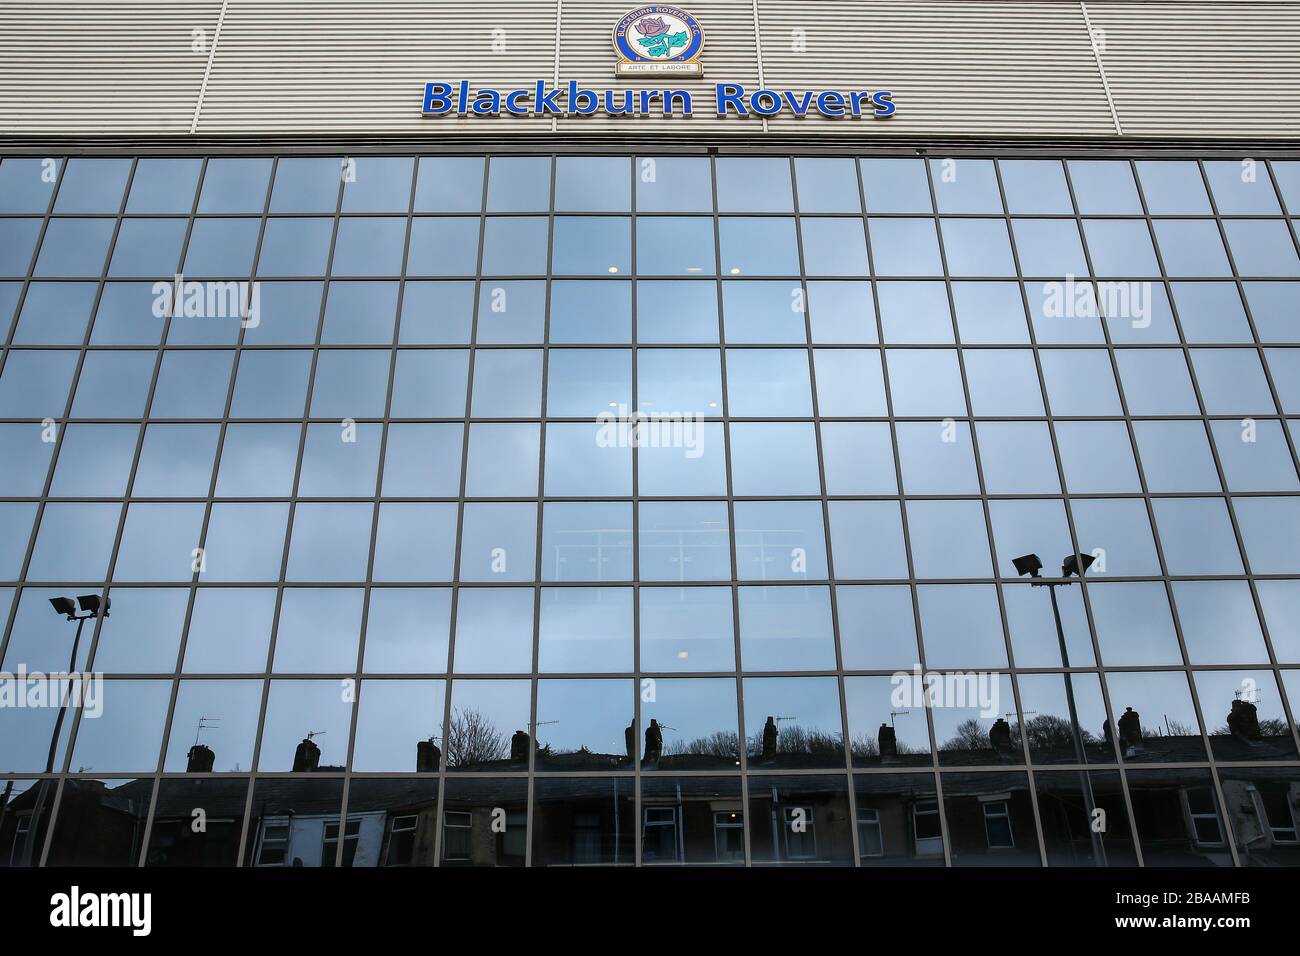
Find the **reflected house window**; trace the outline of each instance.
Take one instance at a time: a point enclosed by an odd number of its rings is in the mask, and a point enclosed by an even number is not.
[[[1129,770],[1128,784],[1133,806],[1135,827],[1139,837],[1145,864],[1149,866],[1232,866],[1217,797],[1209,770],[1152,770]]]
[[[257,781],[254,787],[244,865],[264,867],[315,867],[334,866],[337,852],[337,836],[342,806],[343,781],[341,777],[265,778]],[[334,841],[327,846],[327,832],[334,835]]]
[[[162,780],[155,804],[145,862],[147,866],[170,867],[231,867],[237,864],[249,785],[246,778],[212,780]],[[198,831],[194,829],[194,811],[199,808],[205,813],[205,829]]]
[[[737,777],[662,777],[642,779],[642,861],[646,864],[736,864],[744,862],[744,815],[740,797],[740,783]]]
[[[632,865],[635,854],[635,819],[634,778],[613,776],[593,778],[540,778],[535,782],[532,845],[532,866],[553,866]]]
[[[448,779],[443,814],[442,865],[486,867],[497,866],[523,866],[526,860],[528,827],[527,806],[528,782],[522,778],[459,777]]]
[[[1019,772],[945,774],[943,780],[944,802],[954,866],[1041,866],[1032,802],[1026,775]]]
[[[850,817],[844,778],[838,775],[757,777],[750,780],[749,803],[751,826],[751,858],[754,863],[779,863],[799,865],[826,865],[843,866],[852,864],[852,829],[855,823]]]

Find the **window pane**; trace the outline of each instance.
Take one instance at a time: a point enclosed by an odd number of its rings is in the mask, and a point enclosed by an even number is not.
[[[994,164],[991,160],[969,159],[945,159],[941,160],[930,160],[931,175],[939,213],[1002,213],[1002,206]]]
[[[1042,395],[1033,353],[1028,350],[974,349],[963,352],[974,415],[1000,415],[1023,416],[1044,414]]]
[[[693,501],[689,502],[640,502],[639,507],[639,572],[642,579],[657,581],[707,581],[730,580],[732,576],[729,524],[725,502]]]
[[[547,211],[550,205],[551,162],[550,158],[534,157],[494,157],[490,164],[488,182],[488,210],[498,212]]]
[[[204,171],[198,209],[199,213],[238,213],[261,212],[266,203],[268,187],[273,160],[258,158],[210,158]]]
[[[468,352],[464,350],[418,350],[400,349],[397,354],[393,376],[391,411],[393,417],[425,417],[464,416],[468,367]],[[375,356],[387,356],[387,352],[371,354],[369,361],[375,365],[383,364]],[[382,385],[382,380],[377,377],[372,386]],[[374,395],[376,406],[379,395]]]
[[[45,283],[33,282],[28,287],[13,338],[13,344],[56,344],[80,346],[84,339],[97,290],[96,283],[57,282]]]
[[[719,339],[717,290],[714,282],[666,281],[638,281],[636,297],[637,305],[637,336],[640,343],[717,343]]]
[[[789,160],[780,158],[719,158],[715,162],[718,196],[718,208],[720,212],[787,212],[793,210],[793,203]]]
[[[481,157],[420,157],[418,168],[415,202],[415,210],[422,212],[441,212],[478,211],[482,205],[485,160]]]
[[[1210,213],[1210,206],[1197,162],[1192,161],[1137,161],[1136,166],[1147,208],[1151,215],[1177,215]]]
[[[807,339],[803,291],[798,283],[759,280],[755,281],[727,281],[722,283],[724,322],[727,341],[731,344],[748,343],[774,344],[779,343],[803,344]]]
[[[560,216],[555,219],[551,270],[558,275],[582,275],[622,273],[627,274],[631,268],[631,224],[629,219],[621,217],[584,217]]]
[[[638,159],[636,169],[637,193],[637,212],[711,212],[713,208],[711,162],[706,158],[668,157],[644,157]]]
[[[272,212],[334,212],[337,207],[339,194],[347,166],[338,158],[284,158],[276,166],[275,183],[271,194],[270,208]]]
[[[1199,422],[1165,421],[1136,421],[1133,426],[1143,466],[1143,470],[1149,489],[1156,492],[1220,491],[1220,484],[1203,425]]]
[[[828,503],[831,538],[837,579],[845,580],[897,579],[909,577],[906,553],[903,542],[901,515],[898,503],[887,501],[833,501]]]
[[[724,217],[719,222],[722,272],[729,275],[796,275],[800,272],[794,220],[789,218],[758,218]]]
[[[75,158],[68,161],[63,169],[54,212],[63,214],[84,213],[115,213],[120,209],[122,197],[131,171],[132,162],[128,159],[97,159]]]
[[[413,160],[408,157],[384,157],[363,156],[349,158],[345,168],[342,205],[342,212],[406,212],[410,204],[411,183]]]
[[[641,216],[637,218],[636,239],[637,243],[636,266],[638,274],[647,275],[716,274],[717,268],[713,222],[707,218],[677,218]],[[611,271],[598,269],[592,271]]]
[[[460,590],[457,607],[454,652],[454,670],[459,673],[489,673],[528,672],[532,667],[533,647],[534,593],[531,588],[466,588]]]
[[[556,162],[555,208],[559,211],[593,211],[616,212],[630,210],[631,176],[630,160],[623,157],[559,157]]]
[[[1077,225],[1073,219],[1014,219],[1012,222],[1021,274],[1027,276],[1063,276],[1086,275],[1088,270]]]
[[[633,670],[633,602],[631,588],[544,588],[541,593],[538,670],[546,672],[625,672]]]
[[[625,344],[630,343],[632,336],[631,309],[631,283],[625,282],[560,280],[552,283],[549,342],[566,344],[607,343]],[[409,284],[406,295],[410,295]]]
[[[861,222],[855,218],[804,218],[799,220],[804,252],[804,271],[809,275],[866,276],[868,271],[866,239]]]
[[[894,413],[901,416],[954,415],[966,415],[966,407],[956,350],[891,349],[886,352]]]
[[[371,591],[366,636],[364,670],[370,672],[443,672],[447,671],[451,609],[451,589],[378,588]]]
[[[831,495],[892,495],[898,493],[889,427],[887,423],[867,423],[825,422],[820,426],[824,469],[827,493]]]
[[[873,218],[869,220],[874,267],[877,275],[890,276],[940,275],[943,271],[934,219],[928,218]]]
[[[1143,211],[1130,165],[1127,161],[1091,160],[1069,160],[1067,164],[1072,185],[1079,212],[1085,215],[1140,215]]]
[[[820,493],[816,434],[812,423],[769,423],[736,423],[731,426],[731,453],[734,493],[740,495],[815,495]]]
[[[932,206],[924,161],[919,159],[863,159],[859,161],[868,212],[881,213],[932,212]]]
[[[829,589],[825,587],[740,587],[738,591],[742,668],[747,671],[798,670],[833,670],[836,665],[835,645],[831,620]]]
[[[740,578],[755,580],[799,580],[828,578],[822,509],[813,501],[760,502],[744,501],[735,503],[737,573]]]
[[[1059,214],[1072,215],[1073,209],[1062,165],[1058,160],[1000,160],[999,164],[1008,210],[1012,214],[1024,213],[1033,214]]]
[[[1006,652],[996,588],[991,585],[932,585],[918,587],[917,594],[927,666],[942,667],[997,667],[1006,665]]]
[[[909,495],[948,494],[978,494],[979,490],[969,424],[965,422],[942,423],[898,422],[897,437],[904,492]]]
[[[460,550],[460,579],[468,581],[514,581],[535,579],[537,508],[536,503],[469,503],[465,504]]]
[[[987,219],[940,219],[945,253],[950,274],[956,276],[1015,276],[1015,270],[1010,244],[1005,223],[1001,220]]]
[[[835,595],[844,668],[852,670],[895,669],[907,668],[919,661],[916,628],[910,588],[899,585],[851,586],[842,585],[835,588]]]
[[[1174,277],[1199,276],[1209,277],[1230,275],[1231,271],[1216,223],[1212,220],[1154,220],[1153,225],[1167,274]]]
[[[778,769],[810,767],[838,767],[844,764],[843,737],[838,682],[834,677],[771,677],[767,678],[745,678],[744,685],[746,745],[749,765]],[[759,819],[768,819],[766,812]],[[789,718],[778,722],[777,717]]]
[[[421,745],[426,745],[435,736],[434,729],[442,724],[446,695],[445,681],[370,680],[361,683],[356,738],[352,764],[355,770],[379,772],[407,772],[437,769],[436,763],[432,766],[421,766]],[[366,806],[354,791],[351,796],[352,806]]]
[[[979,422],[976,427],[986,488],[988,494],[1053,494],[1061,491],[1050,435],[1044,422]]]
[[[916,576],[923,578],[955,578],[990,577],[992,572],[984,515],[980,503],[975,501],[926,501],[908,501],[907,510],[910,540]]]
[[[731,589],[722,587],[642,587],[640,591],[639,616],[640,661],[642,669],[650,671],[730,671],[736,668],[735,645]]]

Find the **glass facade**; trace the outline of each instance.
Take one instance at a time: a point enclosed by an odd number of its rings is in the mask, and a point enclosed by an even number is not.
[[[1296,865],[1300,783],[1294,709],[1300,702],[1300,257],[1300,162],[1204,158],[519,155],[3,158],[0,170],[0,662],[11,695],[0,709],[0,863],[242,866],[859,865]],[[27,693],[36,673],[93,673],[99,706],[63,707]],[[1094,559],[1067,587],[1032,587],[1012,559],[1036,552],[1053,583],[1064,555]]]

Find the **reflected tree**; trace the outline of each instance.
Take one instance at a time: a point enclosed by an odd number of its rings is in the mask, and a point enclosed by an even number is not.
[[[493,724],[489,717],[476,709],[453,709],[446,741],[448,766],[461,767],[506,759],[510,753],[506,735]]]

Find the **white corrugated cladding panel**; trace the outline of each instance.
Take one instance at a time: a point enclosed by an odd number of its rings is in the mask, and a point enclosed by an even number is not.
[[[646,126],[683,133],[726,130],[752,133],[761,131],[761,122],[752,119],[716,116],[715,82],[738,82],[750,90],[758,87],[758,62],[753,0],[702,0],[676,3],[697,19],[705,33],[705,42],[700,59],[705,69],[704,78],[667,76],[645,81],[613,78],[617,58],[612,45],[613,26],[626,14],[637,7],[628,0],[563,0],[560,58],[560,79],[593,88],[637,89],[642,87],[684,89],[692,93],[693,116],[668,118],[657,115],[652,119],[602,116],[560,118],[559,127],[562,131],[642,129]]]
[[[884,121],[867,118],[826,119],[817,116],[803,120],[783,112],[769,121],[770,130],[895,134],[1017,134],[1114,135],[1114,128],[1078,2],[963,2],[959,0],[883,0],[820,2],[801,0],[759,0],[765,85],[777,89],[885,89],[893,92],[898,113]]]
[[[0,133],[189,133],[218,19],[222,0],[102,0],[87,2],[40,0],[36,2],[6,2],[0,6]]]
[[[1294,137],[1300,134],[1300,4],[1293,2],[1120,2],[1088,0],[1090,22],[1103,42],[1101,57],[1125,135],[1269,136]]]
[[[1114,124],[1078,0],[679,0],[705,27],[704,79],[664,78],[649,85],[692,89],[697,113],[693,118],[423,118],[420,113],[424,83],[468,79],[477,87],[511,88],[557,78],[597,90],[636,88],[644,84],[615,78],[611,28],[635,3],[631,0],[180,0],[6,0],[0,6],[0,134],[186,133],[202,98],[197,132],[209,134],[312,133],[413,133],[436,139],[461,132],[540,133],[595,130],[653,133],[870,133],[884,138],[914,135],[999,135],[1114,136]],[[1294,137],[1300,135],[1300,3],[1256,0],[1088,0],[1088,12],[1102,46],[1101,58],[1125,135]],[[727,80],[756,89],[761,75],[768,89],[890,89],[899,111],[888,121],[822,118],[718,119],[712,85]],[[224,7],[220,40],[208,57]]]
[[[550,123],[504,117],[461,121],[453,117],[426,119],[420,116],[425,82],[471,80],[475,86],[517,87],[542,79],[549,83],[554,77],[556,0],[460,0],[230,0],[200,119],[200,133],[306,131],[444,133],[460,127],[498,133],[509,128],[550,132]]]

